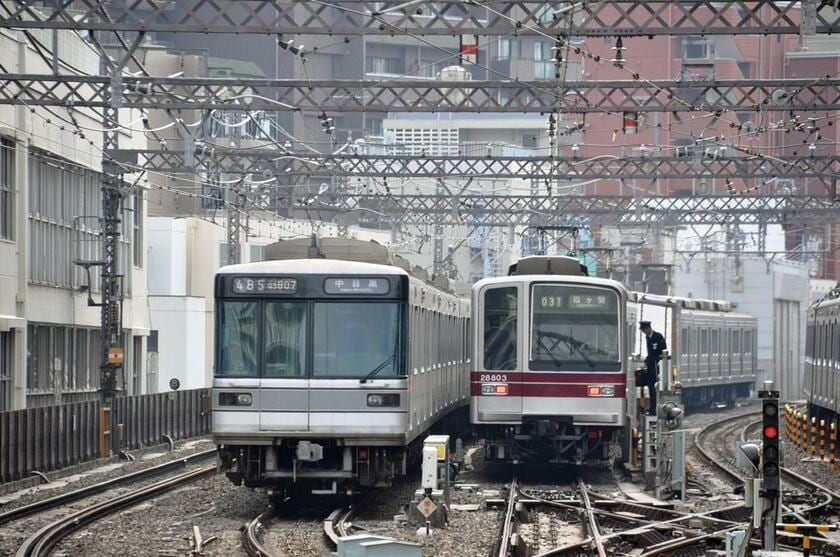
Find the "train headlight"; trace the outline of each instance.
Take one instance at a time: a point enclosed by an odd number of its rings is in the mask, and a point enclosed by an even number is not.
[[[252,397],[251,393],[243,393],[221,392],[219,395],[219,404],[222,406],[251,406],[252,402]]]
[[[501,395],[503,396],[508,395],[509,391],[507,384],[482,384],[481,389],[481,395]]]
[[[614,386],[589,386],[587,390],[587,395],[591,397],[611,397],[615,395],[615,391]]]
[[[380,394],[367,394],[367,407],[399,407],[400,403],[400,395],[393,393],[384,393]]]

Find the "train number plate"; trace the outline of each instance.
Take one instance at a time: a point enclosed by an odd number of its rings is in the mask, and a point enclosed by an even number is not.
[[[235,277],[232,282],[232,291],[236,294],[251,294],[256,293],[273,294],[277,293],[292,294],[296,292],[297,288],[297,280],[292,278],[258,277]]]

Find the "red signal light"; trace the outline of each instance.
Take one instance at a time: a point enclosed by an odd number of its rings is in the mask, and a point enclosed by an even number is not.
[[[764,437],[768,439],[776,439],[778,435],[778,430],[776,426],[772,425],[765,425],[763,431]]]

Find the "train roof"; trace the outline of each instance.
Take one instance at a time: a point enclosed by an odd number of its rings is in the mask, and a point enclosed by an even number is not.
[[[219,269],[218,274],[317,274],[366,274],[407,276],[408,272],[401,268],[395,266],[334,259],[296,259],[288,260],[266,261],[225,266]]]
[[[720,312],[732,312],[732,305],[730,301],[700,299],[661,295],[636,292],[629,292],[628,297],[629,301],[639,303],[646,303],[654,305],[671,306],[678,306],[685,309]]]
[[[840,304],[840,286],[837,286],[830,291],[822,298],[813,302],[809,307],[810,312],[822,307],[831,307]]]
[[[563,282],[615,288],[622,292],[626,292],[625,287],[619,282],[610,279],[591,277],[576,275],[511,275],[506,276],[483,279],[474,284],[474,289],[487,285],[498,284],[528,283],[535,282]]]

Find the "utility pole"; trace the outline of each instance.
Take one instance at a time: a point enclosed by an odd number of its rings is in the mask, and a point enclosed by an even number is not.
[[[122,330],[123,276],[120,272],[119,254],[121,237],[122,203],[129,189],[122,180],[123,168],[108,156],[119,148],[119,111],[122,101],[123,84],[122,75],[123,70],[144,37],[144,32],[138,32],[132,44],[128,47],[119,61],[114,62],[103,48],[100,53],[102,58],[102,73],[110,73],[111,83],[105,94],[108,102],[103,111],[103,151],[101,189],[102,212],[101,225],[102,259],[98,262],[101,266],[100,286],[101,292],[101,341],[100,394],[102,403],[100,417],[100,455],[107,456],[114,449],[119,447],[120,441],[113,438],[114,426],[111,411],[113,400],[122,388],[117,382],[124,366],[124,340]]]
[[[444,274],[444,253],[443,240],[444,230],[441,222],[436,222],[434,226],[433,236],[433,276]],[[436,183],[436,197],[439,199],[445,195],[442,179],[438,179]]]
[[[241,217],[246,200],[246,196],[241,190],[241,183],[238,188],[234,188],[232,202],[228,207],[227,231],[228,265],[234,265],[242,262],[242,225]]]

